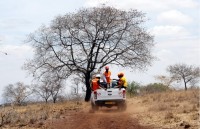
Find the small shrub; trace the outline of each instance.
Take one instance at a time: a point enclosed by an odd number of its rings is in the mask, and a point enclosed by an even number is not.
[[[171,112],[167,112],[165,116],[165,119],[170,119],[174,118],[174,114]]]
[[[13,120],[12,121],[13,117],[11,116],[15,116],[16,113],[15,112],[12,108],[3,108],[1,109],[0,110],[0,127],[6,125],[4,124],[8,124],[12,122]]]
[[[155,93],[168,91],[169,89],[170,88],[161,83],[152,83],[154,84],[150,84],[141,88],[141,92],[144,94]]]
[[[134,82],[128,83],[127,90],[127,92],[130,96],[131,97],[135,96],[133,95],[138,95],[139,93],[140,84],[136,82],[132,81]]]

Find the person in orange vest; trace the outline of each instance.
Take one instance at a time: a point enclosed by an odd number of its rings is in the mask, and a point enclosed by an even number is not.
[[[118,79],[119,77],[118,84],[118,88],[121,88],[119,89],[124,88],[126,89],[127,87],[127,80],[124,76],[124,73],[120,72],[122,73],[118,73]]]
[[[92,86],[91,87],[92,91],[94,91],[98,89],[100,89],[100,74],[98,74],[95,76],[96,77],[92,79]]]
[[[110,88],[111,82],[111,71],[109,71],[109,66],[106,66],[105,69],[104,75],[106,79],[107,83],[107,87]]]

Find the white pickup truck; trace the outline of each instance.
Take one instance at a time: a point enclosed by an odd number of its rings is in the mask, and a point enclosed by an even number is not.
[[[93,111],[97,111],[99,108],[100,107],[104,106],[110,108],[114,106],[117,106],[119,111],[125,111],[127,106],[126,105],[126,90],[124,88],[118,89],[120,88],[110,88],[106,90],[104,89],[98,89],[92,92],[91,99],[91,104]]]

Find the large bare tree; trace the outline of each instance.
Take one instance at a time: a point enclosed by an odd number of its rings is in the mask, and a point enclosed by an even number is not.
[[[185,88],[186,91],[187,89],[187,84],[189,83],[193,83],[193,84],[195,83],[193,82],[198,83],[200,76],[200,68],[198,67],[193,66],[195,65],[179,64],[173,64],[175,65],[170,65],[167,69],[168,73],[169,72],[171,76],[172,79],[173,77],[173,80],[177,80],[178,81],[183,80]]]
[[[102,6],[103,7],[84,8],[75,13],[69,13],[63,16],[59,16],[53,20],[49,26],[44,26],[29,36],[29,41],[35,49],[35,57],[27,62],[25,65],[25,69],[29,70],[35,76],[42,76],[52,70],[56,70],[62,74],[65,77],[78,74],[84,78],[84,82],[86,86],[86,93],[85,100],[89,102],[91,94],[90,81],[92,72],[96,69],[100,69],[106,65],[111,64],[134,69],[143,69],[152,64],[151,63],[153,58],[151,51],[153,44],[153,37],[147,32],[142,24],[146,21],[145,14],[136,10],[132,10],[126,11],[117,9],[112,7]]]

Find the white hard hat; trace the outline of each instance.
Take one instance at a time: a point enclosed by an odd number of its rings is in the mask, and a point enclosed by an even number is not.
[[[95,76],[100,78],[102,76],[99,74],[95,74],[97,75]]]

